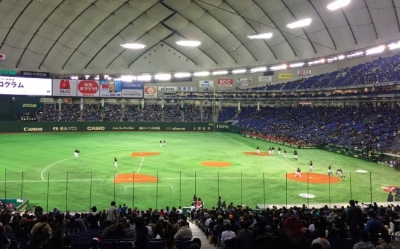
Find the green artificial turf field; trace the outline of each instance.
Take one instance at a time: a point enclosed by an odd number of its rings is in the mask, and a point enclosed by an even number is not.
[[[108,207],[110,202],[114,200],[119,204],[126,203],[129,207],[136,206],[141,209],[150,207],[159,209],[168,206],[190,206],[194,193],[204,201],[206,207],[216,206],[218,194],[228,203],[243,204],[255,208],[256,204],[267,203],[272,204],[327,203],[347,202],[350,198],[369,203],[372,194],[373,201],[386,201],[387,193],[379,188],[383,186],[397,185],[399,173],[388,167],[325,151],[314,149],[298,149],[299,157],[297,161],[293,159],[293,148],[281,146],[282,150],[286,148],[288,152],[287,159],[277,155],[277,145],[228,133],[150,132],[81,132],[77,133],[46,133],[0,134],[3,170],[0,177],[0,193],[8,198],[29,197],[31,205],[37,204],[50,211],[56,207],[62,210],[85,211],[94,205],[101,209]],[[345,179],[333,184],[313,184],[314,178],[307,178],[310,160],[314,161],[314,173],[327,174],[327,166],[332,163],[334,176],[337,168],[341,167],[346,175]],[[275,156],[264,156],[244,155],[243,152],[254,152],[258,145],[263,152],[271,146],[275,146]],[[302,169],[302,182],[287,180],[286,173],[294,173],[298,166]],[[231,167],[210,167],[200,165],[206,161],[229,162]],[[160,152],[153,156],[131,156],[131,152]],[[314,199],[305,199],[299,196],[302,192],[315,195]],[[72,157],[76,147],[81,150],[80,158]],[[158,182],[139,182],[143,180],[151,180],[151,177],[158,177]],[[118,157],[118,169],[113,166],[113,157]],[[159,140],[166,140],[166,147],[159,147]],[[360,169],[368,173],[356,173]],[[132,175],[139,173],[143,175]]]

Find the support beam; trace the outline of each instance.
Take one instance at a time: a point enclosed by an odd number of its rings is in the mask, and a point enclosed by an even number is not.
[[[354,33],[348,20],[347,17],[344,12],[342,8],[342,12],[349,27],[354,39],[356,46],[358,43]]]
[[[392,4],[394,9],[397,22],[399,30],[399,34],[400,32],[400,23],[397,12],[397,8],[394,2],[394,0],[392,0]]]
[[[379,39],[375,25],[373,20],[368,6],[366,0],[364,0],[365,5],[367,9],[369,16],[371,20],[371,22],[373,26],[376,37],[376,39]],[[395,11],[396,11],[396,7],[394,6]],[[393,0],[392,1],[392,2],[394,5]],[[397,17],[397,12],[396,15]],[[400,33],[400,28],[399,31]]]
[[[310,5],[312,6],[315,12],[316,12],[324,26],[327,31],[330,38],[334,46],[334,49],[337,50],[337,47],[330,32],[325,23],[320,14],[316,9],[312,2],[310,1],[312,0],[309,0]]]

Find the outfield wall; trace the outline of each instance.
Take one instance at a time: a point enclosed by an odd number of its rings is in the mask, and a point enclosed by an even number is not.
[[[194,132],[199,131],[206,132],[228,132],[239,133],[242,129],[242,128],[223,123],[199,122],[0,122],[0,133],[19,132],[66,132],[85,131],[89,132],[96,131],[190,131]]]

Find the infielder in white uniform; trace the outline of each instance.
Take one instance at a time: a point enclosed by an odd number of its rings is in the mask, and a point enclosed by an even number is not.
[[[301,171],[299,167],[296,172],[295,177],[301,177],[301,172],[300,174]]]
[[[116,168],[118,167],[117,164],[117,159],[118,158],[114,157],[114,163],[113,163]]]

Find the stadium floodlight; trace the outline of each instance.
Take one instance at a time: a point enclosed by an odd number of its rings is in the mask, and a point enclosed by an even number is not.
[[[340,60],[342,60],[346,58],[344,55],[341,55],[337,56],[330,58],[327,59],[327,62],[330,63]]]
[[[70,78],[73,80],[78,80],[80,78],[77,76],[71,76]]]
[[[188,40],[180,40],[182,41],[177,41],[176,44],[182,46],[192,47],[196,47],[200,45],[202,43],[198,41]]]
[[[357,57],[363,56],[364,52],[360,51],[355,52],[347,55],[345,56],[349,59]]]
[[[266,33],[251,35],[246,36],[250,39],[269,39],[274,35],[271,32],[270,33]]]
[[[175,73],[174,76],[176,78],[187,78],[191,77],[191,73]]]
[[[203,72],[195,72],[194,75],[196,77],[208,76],[210,73],[210,72],[205,71]]]
[[[338,0],[336,1],[331,3],[327,5],[327,8],[332,11],[333,11],[346,6],[352,1],[350,0]]]
[[[231,71],[233,72],[231,73],[236,74],[242,74],[247,72],[247,69],[236,69]]]
[[[98,76],[97,74],[95,77],[95,80],[99,80],[100,78],[99,74]]]
[[[385,50],[385,46],[383,45],[380,46],[366,50],[366,55],[369,55],[381,53]]]
[[[305,18],[307,19],[303,19],[289,24],[286,26],[291,29],[295,28],[304,27],[310,25],[312,20],[311,18]]]
[[[84,75],[85,79],[89,79],[90,77],[90,75],[85,75],[85,77]]]
[[[291,68],[295,68],[302,67],[306,64],[303,62],[295,62],[297,63],[293,63],[288,66]]]
[[[312,66],[320,64],[323,64],[325,61],[325,59],[319,59],[317,60],[308,62],[308,66]]]
[[[282,70],[287,69],[287,65],[286,64],[282,64],[282,65],[271,66],[270,69],[272,71]]]
[[[146,47],[146,45],[137,43],[127,43],[119,45],[127,49],[142,49]]]
[[[400,48],[400,41],[396,43],[392,43],[388,45],[389,49],[392,50]]]
[[[267,71],[267,68],[265,67],[256,67],[258,68],[253,68],[249,70],[253,73],[258,72],[263,72]]]
[[[170,80],[171,78],[171,74],[156,74],[155,76],[155,80],[165,80],[163,81],[167,80]]]
[[[151,75],[139,75],[138,77],[137,75],[137,80],[140,81],[151,81],[152,77]]]
[[[137,79],[137,77],[132,75],[123,75],[118,79],[125,82],[131,82]]]
[[[227,75],[228,73],[228,71],[227,70],[224,70],[220,71],[215,71],[211,74],[216,76],[219,75]]]

